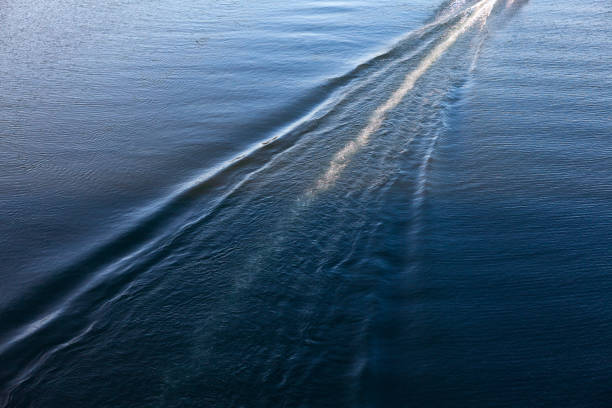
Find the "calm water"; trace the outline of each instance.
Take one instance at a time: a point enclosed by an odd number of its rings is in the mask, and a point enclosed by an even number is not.
[[[9,0],[0,5],[0,407],[607,407],[612,403],[612,143],[612,3],[607,0],[471,0],[293,1]]]

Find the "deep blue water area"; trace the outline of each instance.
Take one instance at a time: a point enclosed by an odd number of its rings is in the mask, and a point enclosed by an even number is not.
[[[612,403],[612,166],[612,3],[606,0],[406,0],[186,1],[120,0],[9,0],[0,4],[0,407],[609,407]]]

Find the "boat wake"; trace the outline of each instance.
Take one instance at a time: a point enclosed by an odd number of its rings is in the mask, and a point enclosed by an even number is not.
[[[381,126],[388,112],[396,107],[414,87],[416,83],[427,71],[458,39],[464,33],[480,20],[484,26],[497,0],[488,0],[480,2],[464,11],[466,15],[448,31],[443,41],[438,44],[425,56],[414,70],[407,74],[399,88],[381,105],[373,112],[366,127],[359,133],[358,137],[349,143],[335,155],[327,171],[316,183],[315,189],[309,190],[308,195],[314,195],[331,187],[342,171],[347,165],[353,155],[369,141],[371,137]],[[453,2],[452,7],[458,7],[459,2]]]
[[[435,149],[445,131],[445,112],[453,107],[453,95],[473,74],[494,16],[510,12],[523,3],[510,0],[454,0],[443,3],[429,22],[395,41],[389,48],[357,65],[354,69],[314,90],[322,98],[305,114],[229,160],[188,180],[168,195],[133,214],[131,225],[99,246],[93,247],[0,311],[0,406],[17,405],[19,392],[55,374],[47,363],[81,344],[103,342],[101,317],[117,312],[118,325],[145,302],[155,304],[177,292],[195,292],[185,314],[215,327],[231,328],[228,315],[252,317],[258,302],[272,302],[280,313],[318,313],[333,321],[334,306],[313,301],[343,270],[380,271],[361,278],[365,283],[361,291],[372,290],[371,280],[410,264],[423,223],[422,210]],[[290,293],[267,293],[270,279]],[[291,295],[306,303],[302,309],[289,307]],[[212,342],[215,330],[198,334]],[[404,236],[412,236],[413,243],[407,249]],[[202,288],[214,288],[213,293],[201,293]],[[296,316],[296,321],[308,319],[308,315]],[[214,312],[202,305],[217,305]],[[319,276],[316,285],[310,278]]]

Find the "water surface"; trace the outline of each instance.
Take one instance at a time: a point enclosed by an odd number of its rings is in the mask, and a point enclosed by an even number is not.
[[[612,310],[609,304],[612,227],[612,174],[609,170],[612,100],[612,6],[603,0],[543,2],[535,0],[425,1],[228,1],[111,1],[103,4],[62,0],[24,2],[17,0],[0,8],[1,69],[0,152],[0,245],[3,262],[0,289],[0,403],[5,407],[104,406],[366,407],[443,406],[605,406],[610,399]]]

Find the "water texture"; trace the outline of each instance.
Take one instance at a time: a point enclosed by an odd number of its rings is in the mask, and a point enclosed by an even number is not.
[[[19,0],[0,5],[0,106],[0,256],[0,407],[409,407],[521,406],[605,407],[611,399],[612,307],[609,303],[612,232],[612,173],[609,168],[612,102],[612,5],[603,0],[545,2],[536,0],[362,1],[184,1],[160,2],[128,0],[105,3],[58,0],[25,2]]]

